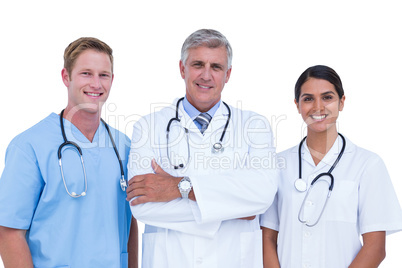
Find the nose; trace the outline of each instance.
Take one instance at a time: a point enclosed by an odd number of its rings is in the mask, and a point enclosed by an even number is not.
[[[325,106],[323,102],[320,98],[316,98],[318,99],[315,99],[314,104],[314,108],[316,111],[320,111],[324,110]]]
[[[101,82],[99,77],[95,75],[94,75],[91,80],[90,87],[91,85],[91,88],[97,89],[101,88]]]
[[[201,78],[207,81],[210,80],[211,80],[212,75],[211,72],[211,67],[207,66],[204,68],[203,69],[201,74]]]

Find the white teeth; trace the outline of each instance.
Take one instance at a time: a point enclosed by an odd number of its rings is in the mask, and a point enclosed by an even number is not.
[[[86,93],[87,95],[96,97],[100,96],[100,93]]]
[[[322,115],[318,116],[312,115],[311,117],[315,120],[323,120],[326,116],[327,115]]]
[[[210,87],[209,86],[205,86],[198,84],[198,86],[205,89],[209,89]]]

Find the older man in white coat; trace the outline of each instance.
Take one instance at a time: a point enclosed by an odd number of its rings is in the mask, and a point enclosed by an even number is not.
[[[142,267],[163,268],[197,267],[216,268],[228,267],[262,268],[262,238],[259,223],[258,215],[266,211],[272,202],[277,190],[277,175],[275,167],[275,151],[271,129],[268,121],[264,117],[253,112],[237,109],[221,101],[221,93],[231,74],[232,49],[226,38],[219,31],[203,29],[192,33],[183,44],[180,65],[180,72],[186,86],[186,97],[174,101],[172,105],[142,118],[134,126],[133,136],[128,166],[129,176],[128,198],[131,202],[131,209],[134,217],[146,224],[143,239],[143,256]]]

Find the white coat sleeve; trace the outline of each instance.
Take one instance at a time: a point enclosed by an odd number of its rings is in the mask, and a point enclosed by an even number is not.
[[[143,223],[163,228],[175,230],[194,235],[205,236],[212,237],[219,228],[221,222],[216,222],[204,224],[199,224],[196,222],[190,206],[191,201],[179,198],[168,202],[151,202],[130,207],[134,217]],[[158,146],[161,142],[150,130],[150,124],[151,120],[142,118],[134,126],[128,163],[128,177],[130,180],[133,176],[138,175],[153,173],[151,165],[152,158],[158,161],[160,146]],[[165,165],[163,163],[159,163],[163,169]],[[164,131],[161,127],[159,130]]]
[[[359,221],[360,233],[362,234],[375,231],[385,231],[389,234],[400,231],[402,230],[402,211],[396,194],[387,170],[385,164],[379,156],[373,155],[367,162],[360,182],[359,191]]]
[[[278,195],[275,195],[275,196],[274,200],[272,204],[268,209],[260,218],[260,226],[271,229],[277,231],[279,231],[279,221],[278,202]]]
[[[218,174],[194,176],[190,177],[193,184],[193,188],[197,202],[197,207],[193,206],[193,212],[199,223],[206,223],[210,222],[228,220],[257,215],[264,213],[272,203],[278,187],[278,173],[276,167],[275,149],[273,145],[273,140],[272,133],[269,122],[264,117],[254,114],[252,117],[243,116],[243,122],[238,122],[234,133],[242,135],[241,139],[248,147],[248,157],[243,165],[238,165],[234,169],[228,170],[222,169]]]

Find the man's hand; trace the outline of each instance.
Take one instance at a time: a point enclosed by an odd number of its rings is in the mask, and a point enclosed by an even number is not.
[[[181,197],[181,195],[178,189],[178,184],[182,178],[178,177],[174,177],[167,173],[158,165],[154,159],[153,159],[151,164],[155,174],[147,174],[134,176],[130,181],[129,179],[129,185],[127,189],[127,199],[128,201],[135,197],[138,197],[129,204],[133,206],[144,203],[151,202],[167,202],[175,199]]]
[[[241,220],[253,220],[257,217],[255,216],[251,216],[247,217],[239,218]]]

